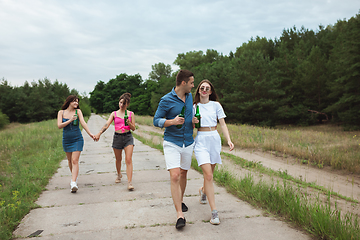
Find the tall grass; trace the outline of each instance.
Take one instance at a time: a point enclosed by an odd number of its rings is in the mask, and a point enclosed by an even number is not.
[[[59,166],[60,161],[65,158],[65,154],[62,148],[62,131],[57,128],[55,119],[41,122],[22,125],[18,124],[13,127],[9,126],[0,132],[0,239],[10,239],[14,229],[25,215],[32,209],[38,207],[35,202]]]
[[[339,127],[327,125],[308,127],[310,128],[298,127],[293,127],[277,129],[273,129],[246,125],[238,125],[228,124],[230,134],[235,145],[241,148],[253,148],[262,149],[266,151],[276,151],[286,155],[290,155],[301,160],[303,159],[309,161],[314,165],[321,167],[326,166],[330,166],[336,169],[344,169],[351,172],[360,173],[360,132],[344,132]]]
[[[360,131],[348,132],[344,132],[341,127],[326,124],[308,127],[292,127],[290,126],[278,128],[278,129],[237,124],[227,124],[231,138],[236,147],[244,149],[261,149],[265,151],[275,151],[284,155],[290,155],[299,160],[304,160],[321,168],[324,166],[330,166],[335,169],[341,169],[356,173],[360,173]],[[137,116],[136,123],[144,125],[153,126],[153,117],[149,116]],[[221,127],[217,126],[224,143],[224,138],[221,132]]]
[[[330,195],[328,195],[328,203],[324,204],[321,200],[314,202],[310,201],[307,195],[295,189],[285,181],[281,185],[279,182],[273,183],[268,183],[261,181],[256,184],[251,174],[246,176],[241,179],[237,179],[224,169],[214,171],[214,180],[221,185],[225,187],[229,191],[240,198],[245,200],[274,214],[292,222],[321,239],[340,239],[345,240],[356,239],[360,239],[360,231],[358,217],[352,214],[348,213],[342,217],[341,211],[338,209],[332,210],[330,200]]]

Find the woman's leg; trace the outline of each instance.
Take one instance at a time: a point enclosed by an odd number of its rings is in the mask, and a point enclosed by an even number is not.
[[[71,170],[72,174],[72,181],[75,182],[76,182],[78,176],[79,170],[79,159],[81,152],[79,151],[74,151],[76,152],[72,152],[71,160],[72,166]]]
[[[68,161],[68,165],[71,173],[72,171],[72,152],[66,152],[66,154]]]
[[[132,181],[133,168],[132,159],[134,145],[129,145],[124,148],[125,153],[126,171],[127,176],[128,180],[128,183],[131,183]]]
[[[200,166],[202,169],[204,177],[204,185],[203,190],[207,197],[211,210],[216,210],[215,201],[214,191],[213,180],[213,169],[212,164],[208,163],[207,163]]]
[[[121,175],[121,169],[122,153],[122,149],[117,149],[113,148],[113,149],[115,156],[116,162],[116,166],[117,174],[120,175]]]

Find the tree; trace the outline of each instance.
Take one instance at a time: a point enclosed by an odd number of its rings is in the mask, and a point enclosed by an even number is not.
[[[172,70],[170,65],[165,65],[164,63],[160,62],[156,64],[151,66],[152,67],[152,71],[149,74],[149,79],[158,82],[161,78],[162,77],[164,76],[168,78],[172,75],[171,74]]]

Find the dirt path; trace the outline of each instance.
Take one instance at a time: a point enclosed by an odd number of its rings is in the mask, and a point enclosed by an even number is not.
[[[335,192],[343,196],[356,200],[360,203],[360,179],[359,175],[346,173],[341,171],[333,170],[329,167],[324,167],[323,170],[308,164],[303,164],[296,160],[296,158],[289,156],[285,157],[277,156],[273,153],[269,152],[264,152],[259,150],[241,149],[236,149],[230,152],[227,146],[223,146],[223,152],[231,154],[242,158],[248,161],[260,163],[265,167],[277,171],[285,172],[295,178],[308,183],[314,183],[315,185],[323,187],[330,191]],[[359,204],[336,197],[332,200],[337,202],[337,206],[344,212],[351,212],[360,215],[360,209]],[[151,131],[162,135],[163,130],[155,127],[143,125],[139,125],[139,129],[136,133],[146,138],[151,138],[157,143],[163,140],[160,137],[151,135]],[[224,159],[223,165],[239,176],[244,176],[248,171],[238,166],[235,166],[231,161]],[[263,176],[262,180],[268,180],[272,178],[271,176]],[[305,191],[318,192],[314,189],[308,189]],[[322,194],[324,199],[326,199],[326,195]]]

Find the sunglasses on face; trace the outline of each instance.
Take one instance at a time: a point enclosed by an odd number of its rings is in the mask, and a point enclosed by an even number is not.
[[[207,91],[205,92],[210,91],[210,87],[200,87],[201,92],[202,91]]]

